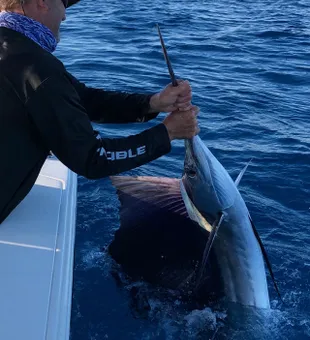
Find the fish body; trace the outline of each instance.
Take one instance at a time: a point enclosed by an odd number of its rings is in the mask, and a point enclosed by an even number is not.
[[[111,180],[116,188],[121,203],[120,212],[121,225],[109,247],[110,254],[123,268],[128,274],[137,279],[142,279],[169,288],[178,289],[197,298],[212,298],[224,295],[229,301],[259,308],[270,308],[264,260],[260,245],[253,230],[254,226],[245,203],[235,183],[224,168],[202,141],[198,135],[193,138],[185,141],[185,151],[184,172],[181,179],[149,177],[112,176]],[[220,215],[222,218],[208,257],[204,259],[205,250],[211,231],[219,220]]]
[[[225,295],[231,301],[262,308],[269,308],[269,296],[263,256],[261,249],[253,230],[250,215],[245,203],[236,185],[223,166],[205,145],[197,135],[192,139],[186,141],[186,154],[185,158],[183,182],[192,201],[197,209],[206,219],[210,224],[214,223],[221,212],[225,215],[213,244],[214,249],[223,281]]]

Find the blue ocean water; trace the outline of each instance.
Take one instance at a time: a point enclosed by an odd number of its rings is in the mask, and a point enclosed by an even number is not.
[[[56,54],[73,74],[89,85],[103,88],[136,92],[156,92],[170,82],[155,26],[159,22],[176,75],[190,81],[193,89],[193,102],[201,108],[199,119],[201,130],[200,136],[234,179],[249,159],[253,161],[239,187],[267,250],[285,303],[281,303],[270,284],[272,310],[252,324],[236,318],[233,323],[225,324],[225,311],[208,308],[187,312],[178,307],[178,300],[162,301],[156,295],[148,296],[152,309],[148,317],[137,316],[129,300],[127,287],[119,283],[111,274],[112,262],[102,249],[110,242],[119,225],[118,214],[119,203],[109,179],[91,181],[79,176],[73,300],[72,305],[71,340],[134,339],[209,339],[218,326],[217,339],[310,339],[310,161],[310,99],[309,95],[310,77],[310,4],[308,0],[273,1],[257,0],[186,1],[130,0],[123,2],[111,0],[83,0],[68,10],[67,18],[62,27],[62,39]],[[183,169],[184,151],[183,141],[175,141],[170,154],[127,173],[156,176],[180,177]],[[143,124],[96,126],[104,136],[117,136],[133,134],[162,121],[165,115],[161,114],[154,122]]]

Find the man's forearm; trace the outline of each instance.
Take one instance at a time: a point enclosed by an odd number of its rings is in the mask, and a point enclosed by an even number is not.
[[[118,123],[141,122],[147,121],[156,117],[159,111],[156,111],[157,103],[156,95],[150,94],[142,94],[111,91],[106,91],[102,89],[91,88],[80,82],[70,74],[68,74],[68,78],[78,93],[82,103],[91,121],[103,123]],[[152,96],[153,98],[151,103]]]

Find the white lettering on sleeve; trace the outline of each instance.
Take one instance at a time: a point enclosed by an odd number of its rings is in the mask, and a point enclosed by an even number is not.
[[[106,151],[102,148],[100,149],[103,149],[108,160],[113,160],[111,161],[118,160],[123,160],[129,158],[134,158],[138,156],[142,155],[146,153],[146,147],[145,145],[139,147],[135,150],[130,149],[126,151],[127,150],[113,151]],[[97,152],[99,150],[98,148]]]
[[[108,151],[107,154],[107,159],[110,160],[114,161],[115,159],[115,153],[113,152]]]
[[[101,147],[97,149],[97,153],[98,152],[100,156],[104,156],[102,155],[106,156],[106,150],[102,147]]]
[[[146,153],[146,146],[141,146],[137,148],[137,155],[141,155]]]
[[[128,156],[129,158],[133,158],[137,156],[137,154],[133,153],[131,149],[129,149],[128,152]]]
[[[116,154],[116,157],[114,157],[118,160],[126,159],[127,157],[127,152],[125,151],[118,151],[114,154]]]

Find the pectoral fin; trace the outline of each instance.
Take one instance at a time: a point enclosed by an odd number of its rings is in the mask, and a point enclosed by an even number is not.
[[[201,283],[207,263],[215,238],[220,227],[224,219],[224,214],[221,212],[215,222],[213,223],[211,232],[207,243],[203,254],[203,258],[201,264],[198,276],[197,277],[197,287],[199,287]]]
[[[194,221],[198,223],[201,227],[209,232],[211,232],[212,228],[210,224],[208,222],[201,214],[196,207],[192,201],[189,197],[184,186],[182,181],[180,181],[180,190],[185,207],[189,217]]]

